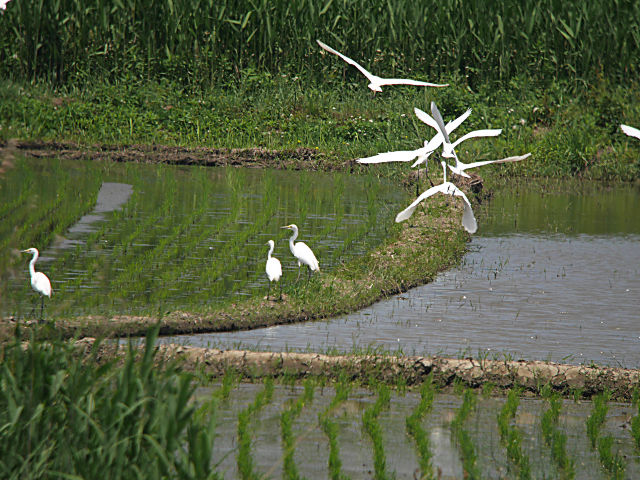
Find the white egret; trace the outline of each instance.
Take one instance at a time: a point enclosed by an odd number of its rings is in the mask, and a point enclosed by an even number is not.
[[[44,298],[46,296],[50,298],[52,293],[51,283],[48,277],[44,273],[35,271],[35,264],[39,256],[39,252],[35,247],[20,251],[23,253],[29,253],[34,254],[29,264],[29,267],[31,279],[31,285],[34,290],[42,295],[41,310],[41,319],[43,318]]]
[[[482,161],[466,164],[459,161],[457,155],[455,155],[456,164],[457,165],[453,166],[449,164],[448,167],[453,173],[467,178],[471,177],[464,171],[466,170],[494,163],[504,163],[521,161],[531,156],[531,153],[529,153],[519,156],[514,156],[501,159],[497,160],[492,160]]]
[[[621,124],[620,126],[622,130],[626,135],[634,137],[640,139],[640,130],[636,128],[627,125]]]
[[[338,56],[347,63],[357,68],[369,81],[368,88],[375,92],[380,92],[382,91],[381,87],[385,85],[392,85],[397,84],[434,87],[446,87],[450,85],[446,84],[436,84],[427,82],[408,79],[386,79],[374,75],[353,60],[330,47],[319,40],[316,40],[320,47],[329,52]]]
[[[269,240],[266,244],[270,246],[266,265],[266,273],[269,280],[269,288],[267,297],[267,301],[269,299],[270,289],[271,282],[278,282],[282,274],[282,270],[280,261],[276,258],[272,256],[275,245],[273,240]],[[280,286],[280,296],[282,299],[282,291]]]
[[[11,0],[0,0],[0,10],[6,10],[6,6],[9,2]]]
[[[444,138],[443,145],[443,151],[442,156],[448,158],[455,158],[455,153],[454,149],[461,143],[472,138],[494,136],[501,135],[502,129],[487,129],[477,130],[470,132],[458,139],[453,143],[451,143],[447,130],[441,115],[437,108],[435,102],[431,102],[431,108],[433,117],[429,115],[425,112],[416,108],[414,110],[419,119],[433,128],[442,134]]]
[[[407,162],[412,160],[418,156],[417,160],[411,165],[414,167],[426,162],[428,158],[443,142],[443,137],[438,129],[436,134],[430,141],[425,141],[423,147],[415,150],[403,151],[394,151],[382,153],[369,157],[357,159],[357,163],[366,164],[392,162],[396,161],[403,162]],[[471,108],[458,118],[448,123],[445,127],[447,133],[450,133],[458,127],[471,113]],[[415,109],[417,116],[418,112],[425,113],[418,109]]]
[[[298,236],[298,228],[294,223],[280,228],[292,230],[293,233],[289,240],[290,250],[298,262],[299,268],[303,264],[307,265],[309,269],[309,279],[312,271],[318,271],[320,270],[318,261],[313,252],[304,242],[293,243]],[[300,275],[300,271],[299,269],[298,280]]]
[[[399,223],[411,217],[417,206],[420,202],[437,193],[442,193],[448,195],[461,197],[464,202],[464,211],[462,219],[462,224],[466,231],[472,234],[477,231],[477,223],[472,210],[470,202],[464,193],[452,183],[446,180],[446,173],[447,165],[445,161],[441,161],[444,174],[444,179],[442,184],[430,188],[424,192],[412,203],[404,210],[397,215],[395,221]]]

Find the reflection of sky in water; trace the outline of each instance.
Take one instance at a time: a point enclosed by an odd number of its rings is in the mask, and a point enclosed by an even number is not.
[[[473,237],[468,253],[459,267],[439,275],[434,282],[378,303],[353,314],[330,320],[249,331],[175,338],[190,343],[253,347],[264,349],[319,350],[334,349],[349,352],[353,347],[401,350],[406,353],[455,355],[463,353],[471,355],[485,354],[502,358],[503,354],[530,359],[544,359],[573,363],[591,362],[636,367],[640,364],[640,204],[637,190],[621,188],[616,192],[579,192],[573,195],[526,194],[528,204],[505,195],[496,195],[485,215],[479,214],[480,234]],[[573,213],[563,219],[562,212],[568,209]],[[504,225],[512,225],[512,234]],[[552,232],[543,232],[550,224]],[[616,234],[606,234],[608,228]]]

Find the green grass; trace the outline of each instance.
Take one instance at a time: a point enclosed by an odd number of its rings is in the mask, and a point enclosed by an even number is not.
[[[562,405],[562,400],[557,392],[552,392],[546,385],[542,390],[542,394],[548,401],[549,407],[542,415],[540,421],[542,435],[545,443],[550,447],[552,458],[558,470],[560,478],[567,479],[571,479],[575,478],[575,472],[574,461],[568,456],[566,447],[567,441],[567,437],[566,433],[558,428],[558,424]]]
[[[512,422],[516,415],[520,399],[521,390],[512,388],[509,392],[505,403],[498,415],[498,424],[501,442],[506,448],[508,458],[516,468],[517,478],[523,479],[527,479],[531,478],[531,474],[529,458],[522,450],[522,434]]]
[[[476,479],[481,478],[481,473],[477,464],[477,456],[476,449],[470,436],[465,428],[465,424],[470,414],[475,408],[477,399],[473,390],[466,388],[463,393],[463,401],[461,405],[458,409],[451,423],[452,439],[459,446],[463,469],[465,478]]]
[[[320,38],[383,76],[411,76],[430,80],[455,79],[474,87],[479,82],[507,81],[517,75],[531,76],[541,82],[560,77],[577,84],[601,74],[625,80],[637,78],[640,62],[634,53],[640,48],[640,11],[637,2],[623,0],[611,5],[596,3],[563,3],[550,0],[467,2],[452,0],[443,3],[400,1],[309,2],[305,0],[261,2],[194,0],[124,0],[112,5],[93,0],[67,0],[59,2],[11,2],[0,20],[0,74],[62,82],[92,82],[96,77],[126,81],[143,78],[176,78],[182,82],[207,86],[232,83],[240,71],[289,76],[293,82],[298,75],[304,79],[326,77],[333,82],[341,82],[345,64],[334,56],[320,55],[315,39]],[[348,80],[364,87],[364,79],[351,67],[346,74]]]
[[[281,433],[284,455],[283,461],[284,465],[284,475],[287,480],[298,480],[301,478],[296,465],[294,458],[296,440],[293,434],[292,427],[293,422],[297,416],[299,416],[303,408],[311,404],[313,400],[315,384],[313,380],[309,379],[304,382],[304,392],[296,401],[292,401],[288,407],[282,413],[280,417]]]
[[[383,433],[378,418],[382,411],[389,408],[390,400],[390,389],[384,384],[380,384],[377,389],[378,396],[374,404],[367,408],[364,412],[362,418],[363,426],[372,443],[373,449],[374,471],[374,478],[377,480],[383,480],[391,478],[386,467],[386,454],[385,456]]]
[[[333,413],[348,397],[351,391],[352,386],[348,380],[343,377],[335,386],[335,395],[326,409],[318,415],[318,420],[321,427],[328,439],[329,445],[329,450],[328,467],[331,480],[346,480],[348,477],[342,473],[342,462],[340,458],[340,449],[338,437],[339,429],[337,424],[332,418]]]
[[[420,479],[430,479],[435,478],[432,463],[432,457],[431,446],[429,441],[428,432],[423,428],[422,423],[426,414],[430,412],[432,409],[436,391],[433,381],[433,376],[431,373],[420,389],[421,398],[419,403],[414,410],[411,415],[406,417],[405,422],[407,433],[414,440],[421,474]]]
[[[138,478],[179,478],[190,479],[217,478],[212,464],[215,430],[215,410],[206,404],[196,413],[197,406],[191,402],[195,386],[190,375],[179,372],[174,364],[157,363],[153,347],[157,333],[148,335],[145,352],[137,359],[134,351],[128,352],[121,365],[111,362],[99,363],[93,354],[83,361],[69,344],[55,341],[46,344],[28,339],[21,345],[19,337],[13,344],[1,346],[0,388],[0,423],[2,427],[0,438],[0,476],[7,479],[30,478],[122,478],[129,475]]]

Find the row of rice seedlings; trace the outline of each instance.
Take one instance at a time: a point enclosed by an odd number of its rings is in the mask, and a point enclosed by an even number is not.
[[[253,458],[251,454],[251,445],[252,437],[250,427],[250,422],[264,406],[271,402],[273,391],[273,380],[268,376],[264,382],[264,388],[256,396],[253,403],[249,405],[238,414],[238,422],[237,433],[238,443],[237,464],[240,475],[243,480],[256,479],[261,477],[254,471]]]
[[[380,384],[377,390],[378,396],[375,403],[364,411],[362,418],[364,429],[372,441],[374,462],[374,478],[377,480],[385,480],[390,477],[386,469],[386,456],[385,456],[382,430],[378,421],[378,417],[383,410],[388,408],[390,403],[390,389],[384,384]]]
[[[349,381],[343,379],[335,385],[335,395],[325,410],[318,414],[318,420],[322,429],[328,438],[329,446],[329,454],[328,463],[329,477],[333,480],[344,480],[345,476],[341,470],[342,464],[339,453],[340,451],[338,439],[338,425],[332,420],[331,416],[338,406],[347,399],[351,391],[351,385]]]
[[[310,1],[242,2],[235,0],[124,0],[114,5],[105,5],[97,0],[63,2],[16,2],[9,5],[0,24],[0,63],[4,75],[65,81],[70,76],[88,81],[98,76],[121,78],[126,75],[169,75],[188,83],[210,84],[219,82],[222,73],[236,73],[246,67],[298,73],[311,69],[343,70],[344,66],[331,65],[319,55],[308,55],[317,48],[312,42],[317,38],[323,38],[352,58],[380,65],[379,69],[390,75],[417,70],[431,79],[440,75],[456,75],[471,80],[505,79],[517,75],[562,77],[571,79],[600,74],[631,78],[639,69],[639,60],[632,54],[640,48],[638,3],[628,0],[615,2],[614,8],[596,2],[564,4],[553,0],[519,2],[515,0],[471,3],[452,0],[435,9],[429,4],[407,1],[388,2],[383,0],[315,3]]]
[[[640,451],[640,390],[636,387],[633,392],[633,400],[632,405],[637,409],[637,413],[632,417],[631,422],[631,433],[633,438],[635,442],[635,448]]]
[[[295,402],[291,402],[290,406],[282,412],[280,419],[282,440],[284,456],[283,458],[284,466],[284,475],[287,479],[294,480],[301,479],[294,460],[295,444],[295,439],[293,435],[292,428],[293,421],[301,412],[304,407],[311,404],[313,400],[315,383],[312,379],[307,379],[304,383],[304,392]]]
[[[542,389],[542,394],[546,399],[549,405],[549,409],[543,412],[541,419],[541,429],[544,442],[550,447],[552,458],[558,470],[560,478],[567,479],[573,479],[575,476],[574,461],[568,455],[566,450],[567,436],[558,426],[559,417],[562,407],[562,400],[558,393],[554,392],[547,386]]]
[[[411,415],[407,416],[405,422],[408,435],[412,437],[414,441],[421,473],[420,479],[435,479],[432,462],[431,464],[432,454],[428,434],[422,426],[422,422],[426,414],[432,410],[436,389],[433,383],[433,374],[430,373],[420,390],[421,398],[419,403],[414,410]]]
[[[0,347],[0,384],[0,422],[3,426],[0,438],[0,476],[7,479],[30,478],[121,478],[132,475],[139,479],[170,478],[191,479],[214,478],[211,460],[214,445],[215,419],[211,409],[196,414],[192,398],[194,388],[191,376],[180,372],[174,364],[159,363],[154,354],[157,330],[148,334],[144,353],[129,351],[122,362],[98,363],[91,357],[79,363],[76,352],[70,344],[54,341],[41,343],[32,339],[26,342],[19,338]]]
[[[525,479],[531,478],[531,474],[529,462],[529,457],[522,452],[522,434],[515,426],[511,424],[516,414],[520,399],[520,390],[516,388],[510,390],[505,403],[498,415],[498,424],[501,441],[502,444],[506,446],[507,452],[507,456],[512,463],[516,466],[518,478]]]
[[[600,436],[601,429],[604,424],[608,410],[608,404],[610,397],[610,393],[606,391],[592,398],[593,406],[592,411],[586,421],[587,432],[592,448],[597,448],[601,465],[614,478],[624,478],[624,472],[626,468],[626,463],[623,458],[618,452],[612,453],[612,448],[614,441],[612,435]]]
[[[477,479],[481,477],[477,462],[477,456],[471,438],[465,429],[464,424],[472,410],[475,408],[476,400],[476,396],[472,389],[466,388],[463,394],[463,401],[451,423],[452,438],[458,445],[460,449],[460,455],[462,462],[465,478]]]

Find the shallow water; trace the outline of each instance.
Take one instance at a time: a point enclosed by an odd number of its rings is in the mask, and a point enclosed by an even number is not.
[[[362,413],[376,401],[376,393],[357,388],[330,416],[338,427],[339,456],[342,463],[342,472],[352,479],[371,479],[374,471],[372,443],[362,427]],[[409,391],[404,396],[393,391],[389,407],[378,417],[382,432],[387,472],[391,478],[413,479],[418,466],[414,441],[406,433],[405,421],[421,400],[418,392]],[[506,450],[500,439],[497,416],[506,399],[478,396],[476,406],[463,426],[471,438],[483,478],[512,478],[515,474],[506,456]],[[297,442],[294,457],[299,473],[306,478],[328,478],[329,441],[318,423],[318,415],[324,412],[336,393],[332,387],[315,388],[314,399],[295,420],[292,429]],[[282,478],[283,466],[282,444],[280,432],[280,416],[287,402],[295,399],[302,394],[302,386],[288,387],[275,385],[273,400],[262,409],[251,424],[254,471],[269,478]],[[450,424],[462,402],[462,395],[436,394],[432,409],[421,424],[428,434],[434,470],[443,479],[463,478],[459,447],[452,440]],[[608,478],[599,464],[598,453],[589,446],[585,423],[592,409],[592,403],[564,400],[557,428],[567,435],[566,452],[574,462],[575,478],[588,479]],[[255,394],[264,387],[258,384],[240,384],[231,394],[229,400],[218,404],[217,418],[218,422],[214,462],[225,478],[237,478],[237,414],[254,400]],[[543,440],[540,428],[540,414],[549,407],[546,401],[522,398],[513,424],[522,434],[522,452],[529,457],[532,478],[559,478],[549,447]],[[628,423],[629,416],[636,411],[628,405],[610,403],[608,416],[601,433],[615,438],[613,452],[626,456],[626,478],[636,478],[640,471]],[[204,401],[210,397],[212,389],[202,388],[196,394]]]
[[[134,314],[185,309],[200,311],[249,296],[266,294],[268,283],[264,269],[268,250],[267,239],[276,241],[275,255],[282,262],[284,283],[291,282],[298,273],[297,263],[289,251],[288,240],[290,232],[280,227],[295,222],[300,230],[299,240],[308,243],[318,258],[323,271],[329,271],[336,265],[369,250],[379,243],[393,223],[392,213],[407,202],[406,191],[373,176],[356,176],[344,173],[285,171],[267,169],[178,167],[158,165],[108,164],[74,161],[21,159],[8,178],[0,180],[0,204],[10,201],[21,192],[14,185],[26,185],[33,190],[34,199],[45,186],[49,194],[39,202],[47,206],[59,200],[62,206],[75,200],[61,199],[55,183],[46,179],[66,176],[89,197],[97,199],[85,215],[47,248],[43,248],[36,268],[50,276],[54,293],[46,308],[50,315],[68,315],[130,313]],[[25,255],[22,264],[13,264],[11,272],[0,272],[0,315],[23,316],[39,298],[29,287],[28,260]],[[25,246],[0,243],[0,252],[8,257]],[[28,213],[38,206],[26,199],[19,207]],[[36,221],[48,222],[45,215]]]
[[[276,350],[344,351],[381,349],[414,354],[466,355],[549,360],[568,363],[592,363],[640,367],[640,193],[637,187],[623,186],[609,188],[566,182],[552,185],[519,185],[502,188],[477,211],[479,230],[470,243],[469,251],[460,266],[442,274],[432,283],[377,303],[356,313],[329,320],[248,331],[194,336],[182,336],[164,339],[192,344]]]

